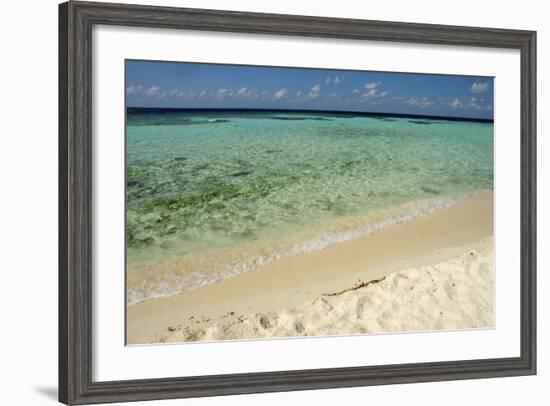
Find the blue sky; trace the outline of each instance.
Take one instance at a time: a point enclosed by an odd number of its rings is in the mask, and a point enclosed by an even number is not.
[[[126,61],[126,82],[127,106],[132,107],[226,108],[303,109],[355,111],[413,114],[493,119],[493,79],[485,77],[377,72],[316,69],[266,67],[206,64],[138,61]]]

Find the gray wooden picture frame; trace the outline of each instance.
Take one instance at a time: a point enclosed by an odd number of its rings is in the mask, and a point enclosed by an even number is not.
[[[209,396],[435,381],[527,375],[536,374],[536,32],[514,30],[434,25],[240,12],[80,2],[71,2],[59,5],[59,401],[68,404],[79,404]],[[138,380],[97,382],[92,379],[92,153],[92,27],[96,24],[143,27],[200,30],[430,44],[519,49],[521,57],[521,173],[521,347],[519,358],[509,358],[321,369]]]

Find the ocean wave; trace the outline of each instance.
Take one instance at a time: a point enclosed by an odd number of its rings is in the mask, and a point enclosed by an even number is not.
[[[188,119],[168,121],[159,120],[157,121],[145,121],[141,122],[137,121],[130,122],[126,125],[129,127],[145,127],[168,126],[177,126],[198,125],[217,124],[231,122],[227,119],[216,118],[211,119],[201,120],[192,119]]]
[[[281,250],[277,250],[267,255],[254,256],[248,260],[229,264],[216,272],[193,272],[185,276],[172,274],[168,277],[164,275],[151,283],[143,282],[137,286],[130,287],[127,292],[127,304],[134,304],[154,298],[172,296],[186,290],[195,289],[229,278],[237,276],[291,257],[323,250],[338,244],[349,242],[395,225],[413,220],[418,217],[455,204],[462,201],[474,193],[470,193],[455,197],[441,197],[436,199],[408,204],[391,213],[385,218],[369,222],[347,230],[336,232],[323,232],[312,238]]]

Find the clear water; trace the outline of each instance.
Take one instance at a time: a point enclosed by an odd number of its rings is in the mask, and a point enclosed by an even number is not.
[[[196,287],[247,271],[283,257],[325,247],[343,240],[350,239],[451,203],[473,192],[493,188],[493,127],[492,123],[330,113],[258,111],[164,111],[129,109],[127,117],[127,205],[128,299],[131,303]]]

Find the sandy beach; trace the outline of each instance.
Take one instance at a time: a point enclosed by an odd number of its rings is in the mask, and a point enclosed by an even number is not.
[[[138,344],[186,341],[243,339],[273,337],[325,335],[493,327],[493,192],[480,192],[456,204],[381,230],[356,240],[335,245],[323,250],[287,258],[251,272],[169,297],[148,300],[127,307],[127,344]]]

